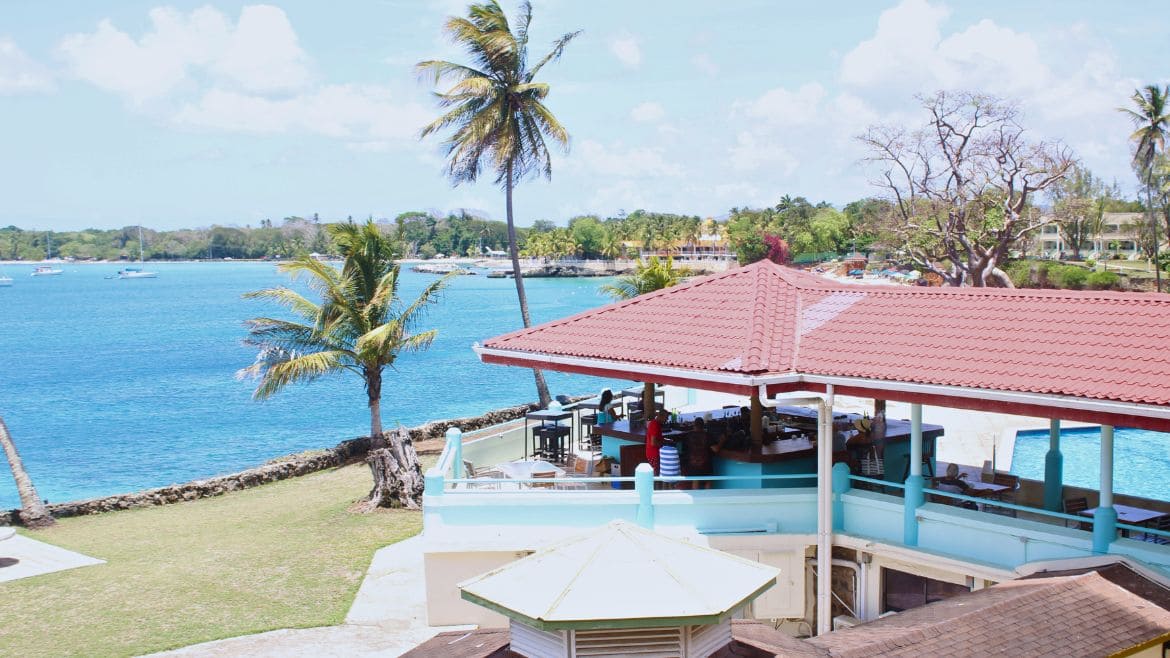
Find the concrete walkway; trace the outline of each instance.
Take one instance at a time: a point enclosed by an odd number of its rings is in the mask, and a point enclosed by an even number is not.
[[[362,658],[398,656],[442,631],[472,627],[431,627],[426,625],[424,580],[421,537],[415,537],[377,550],[344,624],[337,626],[302,629],[288,629],[210,642],[152,655],[221,658],[254,657],[285,657],[304,658],[329,656]]]
[[[103,561],[14,533],[10,534],[11,528],[0,528],[0,538],[7,537],[0,541],[0,583],[27,577],[45,574],[68,569],[105,563]]]

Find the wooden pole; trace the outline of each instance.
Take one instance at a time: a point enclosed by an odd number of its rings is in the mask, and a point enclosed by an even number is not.
[[[643,422],[647,423],[656,416],[655,395],[655,384],[652,382],[645,382],[643,393]]]

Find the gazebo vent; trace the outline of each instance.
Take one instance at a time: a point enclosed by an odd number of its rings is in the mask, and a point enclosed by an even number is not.
[[[510,624],[510,650],[518,654],[529,657],[558,655],[573,658],[603,658],[625,656],[652,658],[663,657],[706,658],[732,641],[731,626],[729,620],[719,624],[666,627],[594,629],[559,631],[541,631],[513,619]]]

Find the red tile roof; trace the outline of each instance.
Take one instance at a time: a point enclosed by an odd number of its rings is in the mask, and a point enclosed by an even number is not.
[[[617,361],[625,364],[676,368],[698,373],[730,373],[746,375],[817,375],[1055,395],[1153,405],[1170,403],[1170,294],[886,286],[841,283],[765,261],[487,340],[483,347],[531,354]]]
[[[1023,656],[1046,655],[1075,656],[1107,656],[1170,637],[1170,612],[1113,583],[1095,572],[1081,575],[1005,582],[979,591],[961,595],[847,629],[839,630],[808,640],[809,644],[828,650],[830,655],[846,658],[941,656]]]

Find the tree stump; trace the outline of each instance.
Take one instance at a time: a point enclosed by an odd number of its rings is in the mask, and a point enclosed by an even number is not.
[[[366,460],[371,469],[374,485],[367,499],[358,505],[359,511],[368,512],[380,507],[421,510],[424,481],[422,470],[408,430],[400,428],[375,440]]]

